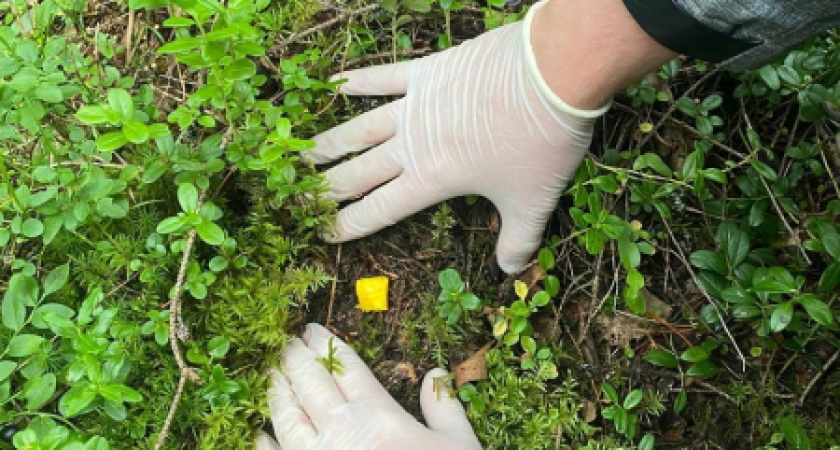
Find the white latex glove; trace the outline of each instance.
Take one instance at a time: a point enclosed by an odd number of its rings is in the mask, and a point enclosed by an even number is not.
[[[310,323],[301,339],[294,339],[287,347],[283,355],[282,372],[275,371],[272,375],[272,384],[269,390],[269,406],[277,442],[264,434],[259,435],[255,444],[258,450],[291,450],[314,449],[337,450],[410,450],[414,449],[457,450],[481,449],[459,400],[444,389],[435,393],[434,378],[445,376],[446,372],[441,369],[431,370],[423,380],[420,399],[421,408],[428,427],[420,423],[409,414],[390,396],[355,352],[342,341],[320,325]],[[317,359],[329,357],[330,339],[335,352],[334,357],[341,361],[341,374],[328,371],[324,363]]]
[[[320,165],[369,148],[366,152],[326,171],[331,187],[327,197],[341,202],[372,192],[339,212],[333,234],[325,238],[332,242],[341,242],[369,235],[414,213],[452,197],[477,194],[490,199],[501,213],[502,227],[496,250],[500,267],[510,274],[523,268],[540,244],[542,232],[563,190],[589,147],[594,120],[608,109],[585,111],[568,106],[549,89],[539,72],[530,43],[530,22],[543,3],[533,6],[524,21],[498,28],[446,51],[415,60],[351,71],[340,75],[348,79],[340,91],[350,95],[405,95],[403,98],[366,113],[313,138],[317,146],[309,154],[313,162]]]

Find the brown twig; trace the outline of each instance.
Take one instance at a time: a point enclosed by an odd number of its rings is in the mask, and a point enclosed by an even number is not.
[[[679,243],[676,239],[670,226],[664,216],[662,216],[662,221],[665,226],[669,236],[677,252],[675,253],[682,262],[689,273],[693,281],[700,289],[703,295],[710,303],[713,307],[720,321],[721,326],[728,337],[736,352],[742,364],[742,371],[746,371],[747,363],[746,359],[728,327],[717,303],[701,286],[694,271],[691,267]]]
[[[189,231],[175,285],[169,307],[169,340],[173,355],[180,370],[178,385],[164,423],[154,447],[155,450],[161,449],[164,444],[173,419],[181,400],[185,383],[187,379],[195,383],[200,383],[200,378],[194,368],[187,365],[184,360],[178,342],[189,338],[189,333],[187,328],[183,323],[181,315],[181,296],[187,268],[189,264],[191,252],[195,242],[196,231],[194,228]],[[206,192],[202,192],[198,204],[199,208],[203,202]]]
[[[341,14],[331,19],[309,28],[300,32],[294,33],[284,40],[268,49],[267,53],[271,55],[276,54],[278,50],[288,45],[296,42],[310,35],[326,28],[330,27],[343,20],[349,17],[353,17],[359,15],[372,11],[379,7],[378,2],[355,10],[349,11]]]
[[[840,356],[840,349],[833,354],[823,366],[820,372],[810,381],[801,395],[798,402],[799,406],[803,407],[805,401],[816,384],[828,371],[831,367],[838,359]]]
[[[664,113],[656,124],[651,132],[646,134],[643,140],[639,143],[638,148],[642,148],[656,131],[661,128],[665,121],[669,119],[677,107],[677,101],[673,101],[668,110]],[[702,77],[684,92],[683,93],[680,98],[685,97],[690,94],[712,76],[717,73],[720,68],[715,67]]]
[[[337,281],[338,279],[337,274],[338,270],[341,260],[341,256],[342,244],[339,244],[337,248],[336,255],[336,267],[335,271],[336,273],[333,277],[331,288],[330,296],[325,324],[328,328],[331,322],[332,314],[336,291]]]

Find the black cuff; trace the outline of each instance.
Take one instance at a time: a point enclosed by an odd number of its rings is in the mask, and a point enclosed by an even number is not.
[[[644,31],[661,45],[675,52],[686,55],[717,63],[722,62],[756,47],[761,42],[750,42],[738,39],[728,34],[713,29],[702,23],[679,7],[671,0],[660,1],[648,0],[624,0],[625,5],[630,13]]]

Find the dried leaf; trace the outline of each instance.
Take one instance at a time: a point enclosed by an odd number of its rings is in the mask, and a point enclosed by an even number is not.
[[[482,380],[487,378],[487,369],[485,356],[491,345],[492,344],[488,343],[465,360],[456,366],[454,371],[456,388],[460,388],[464,384],[468,382]]]
[[[406,379],[410,380],[412,383],[416,383],[417,379],[417,375],[416,370],[413,364],[409,362],[401,362],[396,365],[395,370],[397,376]]]

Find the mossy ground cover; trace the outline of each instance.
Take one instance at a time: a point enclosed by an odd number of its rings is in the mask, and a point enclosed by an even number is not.
[[[487,379],[464,384],[458,392],[486,448],[828,448],[840,444],[840,387],[837,292],[840,281],[840,144],[837,127],[840,93],[840,44],[834,31],[814,39],[785,57],[749,73],[731,74],[695,60],[677,59],[620,95],[598,126],[592,149],[550,223],[538,259],[519,277],[503,277],[491,258],[500,220],[488,201],[472,198],[452,200],[369,238],[339,246],[325,245],[317,236],[335,210],[318,196],[325,188],[316,171],[298,156],[312,145],[307,138],[386,100],[342,98],[326,78],[335,71],[425,55],[517,18],[527,5],[416,0],[363,3],[296,1],[135,0],[114,2],[12,0],[0,6],[0,219],[2,319],[0,334],[0,420],[4,426],[0,448],[43,449],[167,448],[250,448],[253,432],[266,424],[266,369],[277,363],[284,343],[308,321],[323,323],[356,348],[386,387],[410,412],[418,414],[418,379],[433,366],[453,367],[487,344]],[[363,313],[355,307],[354,281],[374,274],[390,277],[390,309],[383,313]]]

